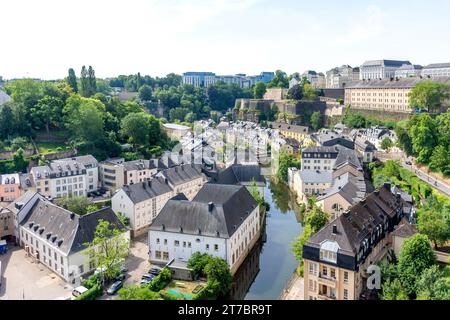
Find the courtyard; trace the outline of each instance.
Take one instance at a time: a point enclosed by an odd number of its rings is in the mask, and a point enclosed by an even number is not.
[[[72,287],[42,264],[36,263],[32,257],[28,257],[25,251],[19,247],[15,247],[10,245],[7,253],[0,256],[2,268],[1,273],[0,300],[43,300],[66,299],[71,297]]]

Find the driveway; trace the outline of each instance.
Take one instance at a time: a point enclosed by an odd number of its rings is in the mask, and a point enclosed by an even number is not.
[[[0,260],[2,265],[1,277],[2,283],[0,289],[0,300],[51,300],[71,297],[72,287],[43,265],[35,262],[31,257],[27,257],[25,251],[18,247],[14,247],[10,245],[8,253],[0,256]]]

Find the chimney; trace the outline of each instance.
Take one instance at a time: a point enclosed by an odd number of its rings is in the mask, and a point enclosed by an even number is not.
[[[208,211],[211,212],[212,212],[214,206],[213,202],[209,202],[208,205]]]
[[[332,233],[336,235],[337,233],[337,225],[335,224],[333,224],[332,231]]]

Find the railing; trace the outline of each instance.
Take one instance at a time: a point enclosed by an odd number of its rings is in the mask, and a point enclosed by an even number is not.
[[[322,293],[319,292],[318,297],[319,299],[324,300],[336,300],[336,296],[334,295],[329,295]]]

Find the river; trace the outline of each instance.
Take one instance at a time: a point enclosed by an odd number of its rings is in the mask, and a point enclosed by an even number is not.
[[[241,266],[236,275],[240,278],[236,282],[241,284],[243,288],[237,289],[233,296],[237,299],[254,300],[261,300],[278,299],[283,290],[290,279],[298,264],[291,251],[291,243],[302,232],[301,220],[299,209],[292,194],[285,184],[269,181],[265,189],[265,199],[270,205],[270,209],[266,217],[266,227],[265,236],[262,236],[263,241],[253,249],[251,253]]]

